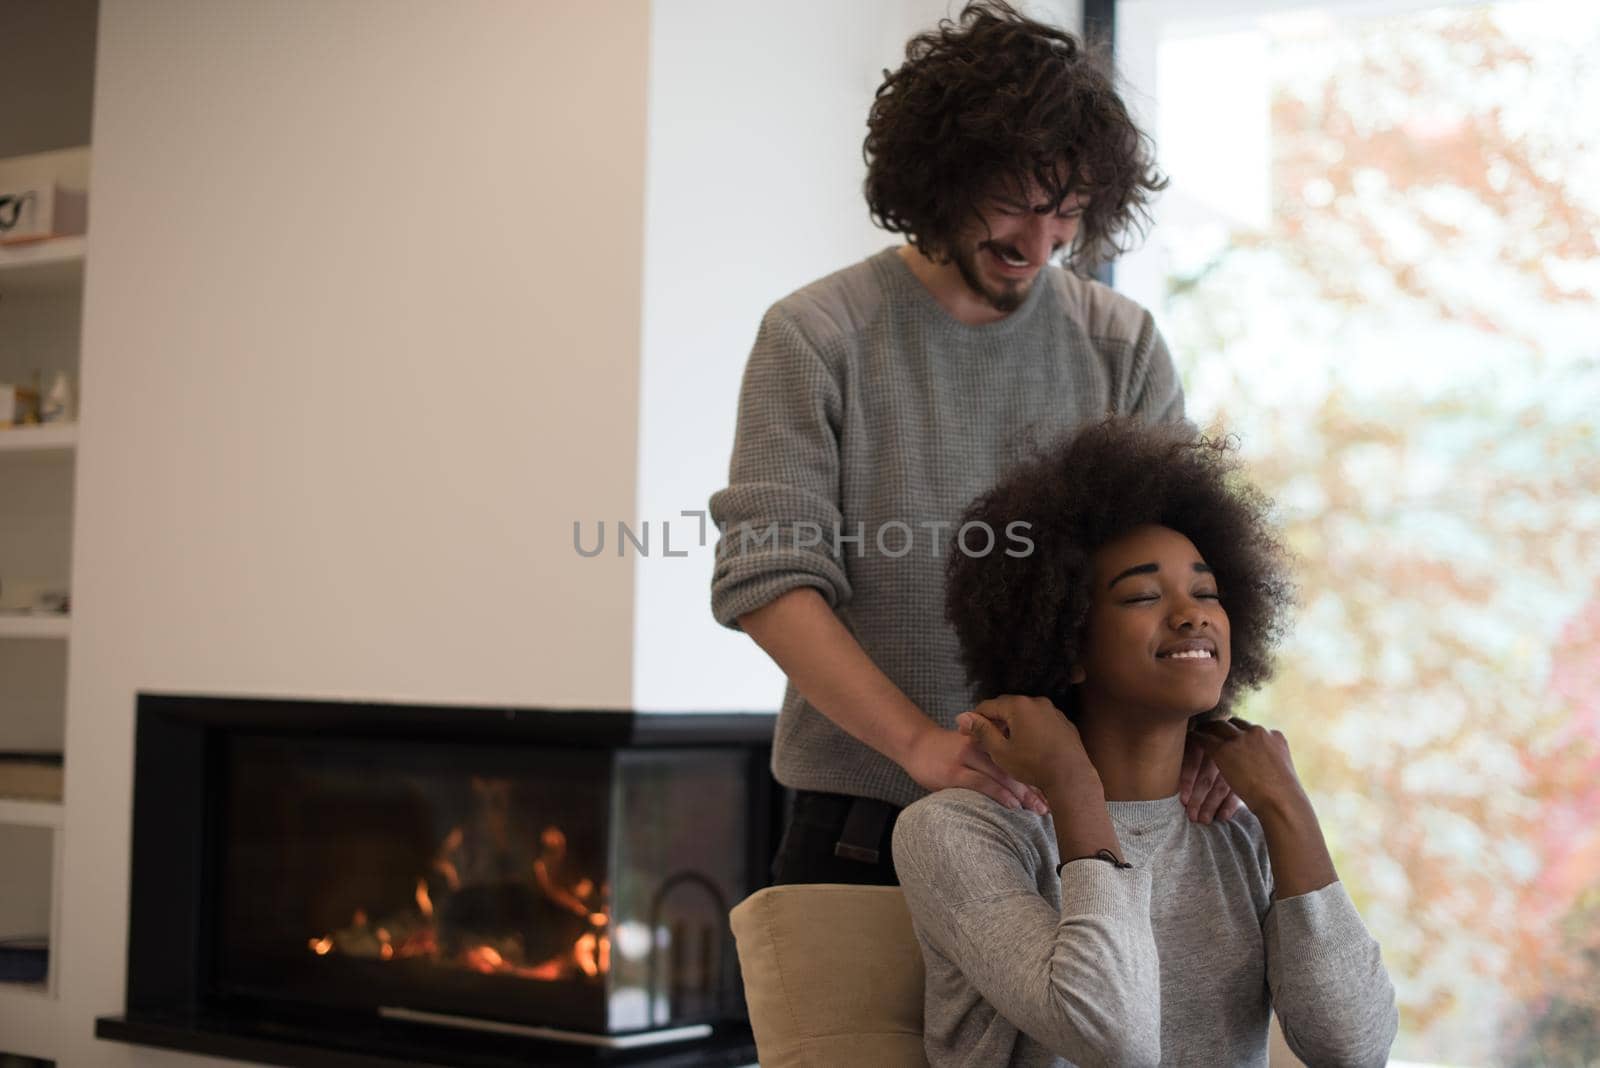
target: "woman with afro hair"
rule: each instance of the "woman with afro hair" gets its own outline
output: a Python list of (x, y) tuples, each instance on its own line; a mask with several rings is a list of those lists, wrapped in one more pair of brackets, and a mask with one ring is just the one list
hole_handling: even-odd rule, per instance
[[(1145, 426), (1113, 417), (1017, 465), (967, 509), (962, 522), (1027, 534), (981, 554), (960, 543), (948, 558), (946, 604), (977, 703), (959, 726), (1010, 775), (1043, 793), (1052, 812), (1041, 821), (964, 788), (938, 791), (908, 807), (898, 820), (892, 846), (926, 964), (925, 1043), (931, 1065), (1267, 1065), (1270, 1016), (1276, 1012), (1289, 1046), (1310, 1065), (1384, 1065), (1398, 1026), (1393, 990), (1378, 950), (1338, 877), (1282, 734), (1229, 716), (1237, 698), (1267, 680), (1292, 595), (1286, 554), (1268, 518), (1268, 501), (1241, 479), (1228, 445), (1179, 426)], [(1247, 808), (1229, 821), (1191, 821), (1180, 796), (1181, 763), (1191, 735), (1209, 752)]]

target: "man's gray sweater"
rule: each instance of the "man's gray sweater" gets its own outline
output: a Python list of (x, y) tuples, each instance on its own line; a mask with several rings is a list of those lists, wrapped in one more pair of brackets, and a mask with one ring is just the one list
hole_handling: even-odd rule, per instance
[[(765, 314), (744, 375), (728, 486), (711, 498), (711, 515), (720, 528), (712, 586), (713, 615), (725, 626), (791, 590), (809, 585), (820, 591), (877, 666), (937, 724), (949, 728), (970, 703), (953, 631), (943, 618), (943, 565), (961, 512), (1033, 443), (1041, 444), (1114, 411), (1163, 422), (1183, 418), (1183, 399), (1170, 357), (1148, 311), (1110, 289), (1052, 266), (1043, 269), (1021, 306), (1000, 322), (966, 326), (946, 313), (892, 247), (785, 297)], [(802, 698), (791, 684), (785, 694), (774, 743), (773, 772), (788, 787), (877, 798), (904, 806), (925, 793), (898, 765), (848, 735)], [(988, 535), (974, 528), (962, 544), (973, 554), (984, 550)], [(1025, 548), (1004, 530), (996, 530), (993, 551)]]
[(976, 792), (952, 788), (927, 796), (901, 813), (893, 835), (893, 856), (926, 963), (924, 1036), (931, 1068), (1056, 1068), (1063, 1065), (1267, 1066), (1268, 1026), (1275, 1010), (1290, 1048), (1311, 1067), (1383, 1065), (1398, 1028), (1394, 991), (1374, 942), (1341, 883), (1274, 901), (1271, 867), (1260, 823), (1245, 809), (1226, 822), (1204, 825), (1190, 821), (1179, 799), (1107, 803), (1129, 870), (1095, 859), (1074, 860), (1056, 878), (1057, 849), (1052, 818), (1007, 809)]

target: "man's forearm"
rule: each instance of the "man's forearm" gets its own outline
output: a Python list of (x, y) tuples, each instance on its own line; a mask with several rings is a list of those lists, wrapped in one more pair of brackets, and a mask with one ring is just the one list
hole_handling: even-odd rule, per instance
[(855, 738), (903, 766), (915, 739), (934, 724), (877, 666), (815, 588), (805, 587), (790, 591), (757, 610), (739, 617), (739, 625), (783, 670), (806, 701)]

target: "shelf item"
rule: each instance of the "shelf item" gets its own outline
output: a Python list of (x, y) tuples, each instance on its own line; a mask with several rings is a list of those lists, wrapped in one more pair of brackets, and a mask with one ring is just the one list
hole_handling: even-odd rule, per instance
[(36, 937), (27, 937), (0, 939), (0, 983), (17, 983), (34, 985), (42, 988), (47, 985), (49, 954), (48, 936), (40, 935)]
[(48, 614), (2, 613), (0, 617), (0, 639), (23, 639), (64, 640), (69, 638), (71, 626), (70, 614)]
[(69, 451), (76, 448), (78, 437), (78, 424), (74, 423), (40, 424), (0, 429), (0, 452), (15, 451)]
[[(64, 769), (63, 755), (58, 752), (0, 752), (0, 804), (51, 803), (58, 809), (63, 795)], [(16, 820), (10, 822), (41, 822), (36, 819), (24, 821)]]
[(86, 231), (88, 196), (86, 190), (68, 188), (57, 181), (52, 180), (0, 187), (0, 245), (12, 245), (48, 241), (59, 237), (83, 235)]

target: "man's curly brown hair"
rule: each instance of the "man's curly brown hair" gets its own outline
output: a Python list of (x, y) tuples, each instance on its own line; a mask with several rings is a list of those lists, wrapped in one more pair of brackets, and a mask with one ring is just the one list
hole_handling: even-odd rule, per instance
[(978, 219), (983, 199), (998, 189), (1022, 190), (1031, 177), (1048, 196), (1051, 211), (1080, 189), (1091, 196), (1080, 223), (1071, 264), (1091, 269), (1127, 250), (1126, 236), (1149, 224), (1148, 202), (1168, 181), (1155, 169), (1151, 141), (1136, 127), (1107, 74), (1110, 63), (1090, 56), (1074, 35), (1023, 16), (1002, 0), (978, 0), (965, 6), (956, 21), (947, 19), (907, 43), (905, 64), (885, 76), (870, 111), (863, 152), (868, 168), (864, 191), (874, 223), (891, 232), (904, 234), (911, 244), (936, 261), (948, 261), (963, 228)]
[(1272, 650), (1285, 629), (1294, 594), (1286, 549), (1269, 517), (1270, 501), (1241, 477), (1230, 440), (1201, 437), (1185, 425), (1145, 425), (1114, 416), (1034, 453), (970, 505), (960, 522), (983, 522), (997, 532), (1020, 520), (1032, 525), (1022, 533), (1034, 543), (1028, 555), (1012, 556), (1000, 550), (973, 557), (955, 546), (946, 565), (946, 616), (959, 638), (963, 663), (978, 701), (1006, 694), (1046, 697), (1074, 720), (1079, 710), (1069, 675), (1082, 647), (1091, 599), (1091, 557), (1100, 547), (1145, 524), (1161, 525), (1189, 537), (1213, 571), (1230, 622), (1232, 663), (1218, 706), (1195, 720), (1224, 717), (1240, 693), (1261, 686), (1272, 674)]

